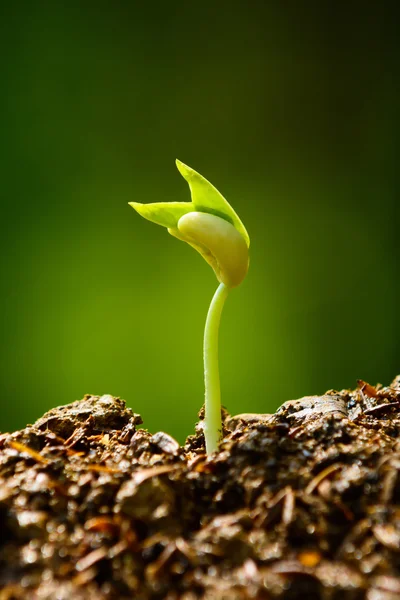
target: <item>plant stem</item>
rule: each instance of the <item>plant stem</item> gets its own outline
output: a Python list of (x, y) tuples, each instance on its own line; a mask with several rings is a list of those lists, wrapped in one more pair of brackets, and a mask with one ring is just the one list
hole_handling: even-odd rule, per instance
[(221, 413), (221, 402), (218, 351), (218, 337), (220, 320), (223, 307), (227, 296), (229, 292), (229, 288), (221, 283), (213, 296), (207, 316), (204, 335), (204, 367), (205, 389), (205, 408), (204, 431), (207, 455), (217, 450), (222, 428)]

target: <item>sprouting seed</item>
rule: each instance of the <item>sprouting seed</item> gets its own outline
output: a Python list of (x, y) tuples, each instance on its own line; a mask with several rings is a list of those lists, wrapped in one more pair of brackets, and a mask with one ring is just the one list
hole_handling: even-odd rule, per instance
[(189, 244), (198, 251), (213, 269), (220, 284), (211, 302), (205, 325), (204, 340), (205, 414), (204, 431), (207, 454), (217, 450), (222, 430), (220, 384), (218, 358), (218, 336), (221, 314), (225, 301), (230, 289), (239, 285), (246, 275), (249, 263), (249, 250), (250, 240), (246, 230), (238, 216), (226, 200), (211, 183), (198, 173), (177, 159), (177, 168), (190, 186), (192, 202), (174, 202), (143, 204), (134, 202), (129, 203), (141, 216), (157, 224), (166, 227), (171, 235)]

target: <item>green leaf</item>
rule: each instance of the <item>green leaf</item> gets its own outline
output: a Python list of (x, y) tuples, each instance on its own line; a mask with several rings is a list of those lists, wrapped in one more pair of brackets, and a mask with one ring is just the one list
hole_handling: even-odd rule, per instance
[(192, 202), (168, 202), (145, 204), (134, 202), (128, 203), (143, 217), (150, 221), (167, 228), (176, 228), (179, 220), (182, 216), (195, 210), (194, 206)]
[(231, 223), (241, 234), (245, 240), (248, 248), (250, 244), (249, 236), (239, 217), (224, 197), (220, 193), (210, 182), (197, 172), (177, 159), (176, 162), (177, 168), (188, 183), (191, 191), (192, 203), (196, 211), (213, 214), (222, 218)]

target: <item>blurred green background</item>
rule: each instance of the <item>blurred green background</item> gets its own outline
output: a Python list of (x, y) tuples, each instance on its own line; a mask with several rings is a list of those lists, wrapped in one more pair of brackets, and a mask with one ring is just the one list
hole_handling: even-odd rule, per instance
[(211, 270), (194, 251), (136, 215), (127, 202), (189, 201), (189, 188), (174, 166), (176, 156), (203, 174), (228, 198), (244, 222), (251, 236), (251, 267), (246, 281), (229, 297), (221, 326), (220, 355), (223, 401), (230, 412), (270, 412), (285, 400), (355, 385), (357, 378), (388, 384), (399, 371), (399, 189), (395, 152), (398, 147), (398, 46), (394, 4), (374, 3), (225, 1), (177, 3), (99, 2), (4, 3), (1, 9), (1, 224), (1, 431), (20, 428), (52, 407), (81, 398), (86, 393), (120, 395), (143, 417), (149, 430), (162, 429), (182, 439), (191, 432), (203, 400), (202, 337), (206, 313), (217, 283)]

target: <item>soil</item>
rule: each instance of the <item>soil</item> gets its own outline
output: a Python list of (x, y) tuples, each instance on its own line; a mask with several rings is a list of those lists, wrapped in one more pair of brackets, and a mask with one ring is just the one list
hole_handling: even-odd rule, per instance
[(284, 403), (274, 415), (230, 415), (224, 411), (224, 436), (218, 454), (205, 456), (201, 420), (183, 448), (164, 431), (153, 435), (140, 427), (142, 418), (127, 408), (124, 401), (110, 396), (86, 396), (83, 400), (49, 411), (33, 425), (18, 432), (0, 435), (0, 600), (24, 599), (47, 600), (127, 599), (208, 600), (262, 599), (389, 600), (400, 599), (400, 376), (389, 387), (373, 386), (360, 381), (356, 390), (333, 391)]

